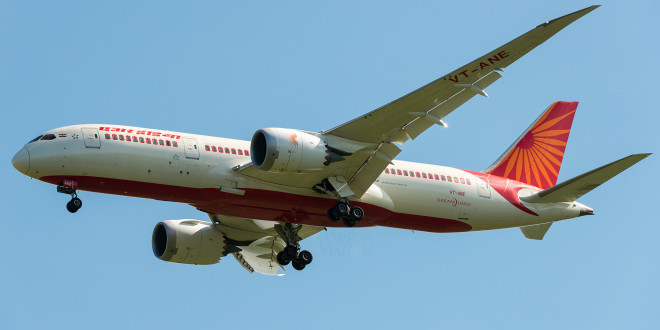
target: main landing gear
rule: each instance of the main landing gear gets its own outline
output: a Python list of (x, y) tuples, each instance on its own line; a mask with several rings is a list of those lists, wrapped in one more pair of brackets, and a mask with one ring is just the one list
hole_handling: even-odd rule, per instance
[(295, 270), (302, 270), (313, 261), (313, 257), (310, 251), (304, 250), (301, 251), (299, 243), (301, 237), (297, 234), (302, 227), (302, 225), (293, 225), (289, 223), (286, 223), (282, 225), (276, 225), (275, 229), (279, 236), (285, 240), (287, 244), (283, 250), (277, 254), (276, 258), (278, 263), (283, 266), (287, 266), (290, 262)]
[(327, 216), (331, 221), (335, 222), (341, 219), (345, 226), (349, 227), (353, 227), (359, 221), (364, 218), (364, 212), (362, 208), (358, 206), (351, 207), (349, 202), (347, 198), (343, 198), (338, 202), (331, 208), (327, 212)]
[(66, 194), (71, 195), (71, 199), (66, 205), (67, 210), (71, 213), (76, 213), (82, 206), (82, 201), (78, 196), (75, 187), (77, 187), (77, 183), (66, 179), (63, 185), (57, 185), (57, 192)]

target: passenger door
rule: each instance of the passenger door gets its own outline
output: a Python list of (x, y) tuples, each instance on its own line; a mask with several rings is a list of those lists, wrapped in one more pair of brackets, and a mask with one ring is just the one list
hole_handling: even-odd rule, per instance
[(193, 138), (183, 138), (184, 145), (186, 158), (193, 159), (199, 159), (199, 151), (197, 143), (195, 139)]
[(82, 128), (83, 137), (84, 143), (86, 148), (100, 148), (101, 144), (101, 142), (98, 130), (95, 128)]

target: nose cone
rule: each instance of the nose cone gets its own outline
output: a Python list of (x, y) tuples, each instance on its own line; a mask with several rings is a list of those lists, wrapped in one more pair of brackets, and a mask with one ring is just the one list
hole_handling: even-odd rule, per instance
[(30, 158), (28, 150), (25, 148), (21, 148), (16, 154), (13, 158), (12, 161), (13, 166), (20, 172), (27, 175), (28, 172), (30, 167)]

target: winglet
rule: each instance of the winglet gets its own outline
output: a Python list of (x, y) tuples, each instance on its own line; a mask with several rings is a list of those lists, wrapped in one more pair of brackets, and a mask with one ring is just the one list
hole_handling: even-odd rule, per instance
[(588, 172), (532, 195), (519, 198), (524, 201), (534, 203), (543, 203), (572, 202), (589, 192), (650, 155), (650, 153), (643, 153), (641, 154), (634, 154), (626, 157)]

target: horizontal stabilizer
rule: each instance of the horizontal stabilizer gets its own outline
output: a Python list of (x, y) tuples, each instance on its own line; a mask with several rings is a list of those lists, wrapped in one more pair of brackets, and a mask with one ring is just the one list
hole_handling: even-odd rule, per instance
[(526, 238), (531, 239), (538, 240), (542, 240), (544, 236), (552, 224), (552, 222), (548, 222), (550, 223), (546, 223), (540, 224), (521, 227), (520, 228), (520, 229)]
[(529, 196), (519, 198), (525, 202), (540, 203), (572, 202), (574, 201), (625, 170), (650, 155), (650, 153), (634, 154), (578, 176), (562, 183)]

